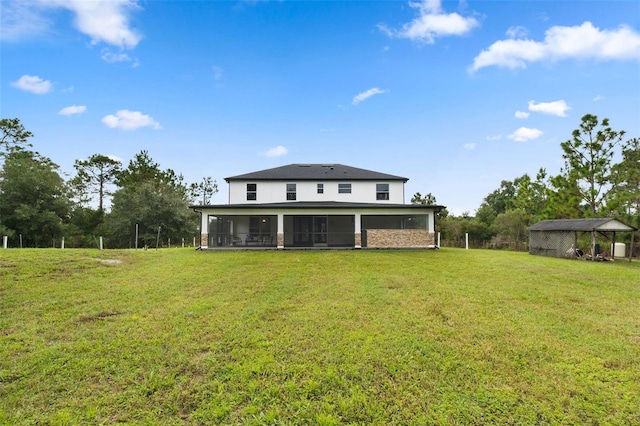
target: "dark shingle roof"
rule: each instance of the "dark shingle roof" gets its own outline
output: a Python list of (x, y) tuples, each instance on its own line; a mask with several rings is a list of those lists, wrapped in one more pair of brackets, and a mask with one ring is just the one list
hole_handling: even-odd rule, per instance
[(339, 164), (291, 164), (283, 166), (249, 173), (225, 178), (225, 181), (240, 180), (303, 180), (338, 180), (342, 181), (357, 180), (399, 180), (406, 182), (408, 178), (367, 170)]
[(565, 219), (547, 220), (539, 222), (528, 228), (531, 231), (571, 231), (586, 232), (599, 230), (608, 231), (625, 232), (637, 230), (635, 228), (627, 225), (613, 218), (593, 218), (591, 219)]

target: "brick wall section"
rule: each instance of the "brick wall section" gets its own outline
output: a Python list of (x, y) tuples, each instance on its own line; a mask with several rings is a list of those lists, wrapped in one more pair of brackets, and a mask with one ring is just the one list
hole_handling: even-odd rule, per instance
[(277, 236), (277, 246), (280, 247), (284, 247), (284, 234), (282, 233), (278, 233)]
[(354, 238), (355, 236), (355, 246), (361, 246), (361, 233), (355, 233)]
[(207, 233), (203, 233), (202, 235), (201, 233), (201, 247), (208, 247), (208, 235)]
[(415, 248), (426, 247), (435, 245), (435, 234), (425, 230), (406, 229), (402, 230), (369, 229), (367, 232), (367, 248)]

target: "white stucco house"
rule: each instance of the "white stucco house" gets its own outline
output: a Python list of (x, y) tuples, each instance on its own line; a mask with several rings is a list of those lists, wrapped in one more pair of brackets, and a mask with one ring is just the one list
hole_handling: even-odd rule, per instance
[(404, 189), (407, 178), (338, 164), (291, 164), (270, 169), (224, 178), (229, 185), (229, 202), (222, 205), (194, 205), (190, 207), (201, 215), (201, 249), (210, 249), (230, 247), (315, 248), (435, 248), (435, 215), (443, 206), (406, 204)]

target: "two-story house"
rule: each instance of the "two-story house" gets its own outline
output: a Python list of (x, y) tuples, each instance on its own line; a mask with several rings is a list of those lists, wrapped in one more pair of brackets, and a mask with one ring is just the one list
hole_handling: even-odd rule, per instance
[(285, 166), (224, 178), (229, 185), (229, 203), (222, 205), (195, 205), (190, 207), (201, 214), (201, 248), (236, 247), (271, 247), (280, 249), (301, 247), (400, 248), (435, 248), (435, 214), (443, 206), (404, 204), (404, 186), (408, 178), (337, 164), (291, 164)]

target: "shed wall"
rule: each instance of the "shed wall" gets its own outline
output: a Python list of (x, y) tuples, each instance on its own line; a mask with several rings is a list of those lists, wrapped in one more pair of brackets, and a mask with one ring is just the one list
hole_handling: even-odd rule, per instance
[(535, 255), (539, 255), (551, 257), (567, 257), (568, 255), (572, 256), (570, 253), (571, 249), (575, 247), (576, 241), (576, 236), (574, 232), (570, 231), (530, 231), (529, 244), (529, 253)]

